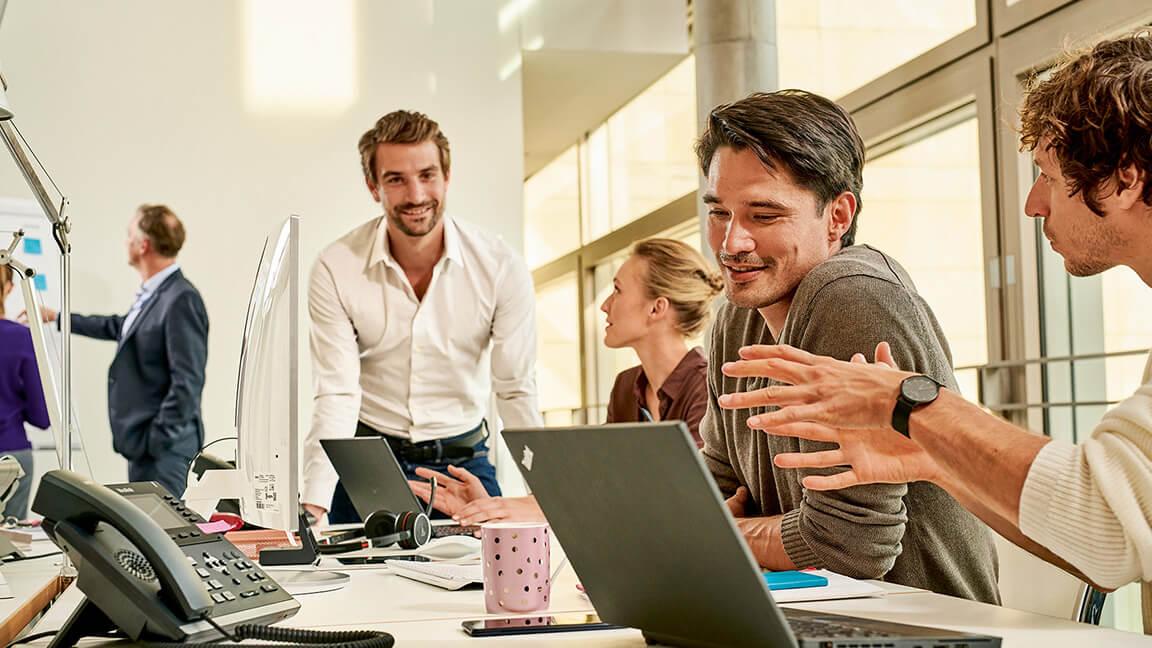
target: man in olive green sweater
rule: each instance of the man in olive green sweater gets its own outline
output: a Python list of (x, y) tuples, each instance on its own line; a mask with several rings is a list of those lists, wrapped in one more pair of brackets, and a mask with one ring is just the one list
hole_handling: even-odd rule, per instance
[(845, 359), (886, 339), (897, 352), (898, 366), (930, 376), (955, 390), (948, 345), (929, 307), (917, 293), (906, 271), (894, 259), (871, 247), (853, 245), (862, 184), (863, 146), (850, 117), (833, 102), (808, 92), (786, 91), (752, 96), (714, 110), (697, 146), (702, 171), (707, 175), (707, 236), (725, 275), (727, 298), (713, 327), (710, 356), (708, 410), (700, 426), (704, 457), (760, 564), (768, 569), (824, 568), (857, 578), (875, 578), (986, 602), (998, 602), (996, 554), (988, 529), (941, 489), (929, 483), (875, 484), (828, 492), (805, 490), (800, 481), (814, 471), (773, 467), (776, 454), (835, 447), (811, 441), (766, 435), (747, 426), (748, 417), (763, 410), (720, 409), (717, 399), (720, 395), (772, 387), (771, 380), (724, 376), (723, 363), (739, 359), (738, 350), (745, 345), (786, 343), (815, 353)]

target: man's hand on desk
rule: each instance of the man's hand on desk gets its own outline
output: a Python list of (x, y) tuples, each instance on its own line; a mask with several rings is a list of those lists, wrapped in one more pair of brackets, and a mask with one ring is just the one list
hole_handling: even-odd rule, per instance
[(751, 496), (746, 486), (740, 486), (734, 494), (725, 501), (738, 526), (746, 542), (760, 566), (772, 570), (795, 570), (795, 565), (784, 550), (781, 537), (781, 524), (782, 516), (758, 517), (746, 517), (746, 504)]
[[(438, 485), (434, 500), (434, 508), (450, 516), (462, 525), (469, 525), (502, 521), (527, 522), (547, 522), (534, 497), (490, 497), (480, 480), (465, 469), (449, 465), (448, 470), (451, 476), (422, 467), (416, 468), (416, 474), (426, 479), (436, 478)], [(425, 502), (429, 500), (431, 489), (430, 482), (410, 480), (409, 483), (414, 493)]]
[[(475, 500), (486, 499), (490, 497), (480, 480), (465, 469), (450, 465), (446, 468), (451, 476), (427, 468), (417, 467), (415, 471), (417, 475), (427, 480), (436, 479), (437, 487), (433, 504), (436, 509), (453, 517), (466, 505)], [(431, 495), (431, 481), (410, 480), (409, 483), (412, 490), (420, 499), (427, 503)]]

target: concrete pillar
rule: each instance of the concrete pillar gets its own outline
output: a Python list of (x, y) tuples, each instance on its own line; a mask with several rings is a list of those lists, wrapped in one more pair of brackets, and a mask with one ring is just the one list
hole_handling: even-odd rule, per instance
[[(777, 0), (693, 0), (693, 47), (695, 55), (698, 134), (702, 132), (710, 111), (718, 105), (731, 102), (756, 91), (772, 91), (778, 89), (778, 65), (775, 6)], [(701, 248), (707, 257), (713, 257), (706, 239), (706, 211), (701, 204), (699, 211), (701, 227)], [(705, 184), (701, 180), (701, 194)]]

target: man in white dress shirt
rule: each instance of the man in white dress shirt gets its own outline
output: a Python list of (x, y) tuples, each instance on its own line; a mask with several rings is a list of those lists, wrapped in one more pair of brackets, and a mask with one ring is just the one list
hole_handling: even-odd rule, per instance
[(319, 443), (320, 439), (382, 434), (411, 478), (419, 465), (441, 471), (454, 464), (478, 476), (492, 496), (501, 493), (488, 457), (486, 410), (492, 392), (496, 395), (499, 415), (507, 426), (540, 426), (535, 383), (536, 340), (534, 287), (525, 262), (506, 242), (475, 226), (445, 216), (445, 196), (450, 176), (450, 145), (436, 122), (419, 112), (396, 111), (382, 117), (360, 140), (359, 147), (366, 185), (384, 214), (352, 230), (323, 250), (311, 271), (309, 294), (314, 390), (313, 422), (305, 443), (302, 503), (318, 519), (327, 512), (331, 523), (352, 522), (359, 519)]

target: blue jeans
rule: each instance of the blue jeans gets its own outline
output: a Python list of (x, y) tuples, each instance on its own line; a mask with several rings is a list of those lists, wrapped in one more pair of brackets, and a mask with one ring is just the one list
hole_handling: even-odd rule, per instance
[[(487, 437), (473, 446), (473, 456), (469, 458), (447, 458), (434, 460), (424, 463), (413, 463), (397, 457), (397, 461), (408, 479), (424, 480), (415, 473), (416, 468), (423, 467), (439, 472), (447, 474), (447, 466), (453, 465), (466, 469), (480, 480), (490, 496), (499, 496), (501, 492), (496, 479), (495, 470), (488, 457)], [(358, 523), (363, 521), (355, 509), (342, 484), (337, 482), (328, 516), (329, 524)], [(460, 435), (440, 440), (446, 442), (473, 434), (476, 430), (471, 430)], [(448, 516), (435, 509), (430, 517), (434, 519), (446, 519)]]

